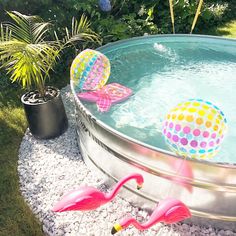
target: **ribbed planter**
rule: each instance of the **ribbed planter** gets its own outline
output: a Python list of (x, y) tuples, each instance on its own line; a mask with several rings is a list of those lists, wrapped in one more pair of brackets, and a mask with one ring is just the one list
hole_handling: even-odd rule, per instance
[(60, 135), (65, 132), (68, 126), (68, 120), (65, 111), (64, 107), (59, 90), (55, 88), (52, 88), (57, 91), (57, 95), (52, 99), (48, 101), (41, 103), (37, 103), (33, 104), (26, 101), (25, 97), (26, 98), (29, 92), (23, 95), (21, 99), (22, 103), (23, 103), (25, 112), (31, 133), (37, 138), (42, 139), (47, 139), (54, 138)]

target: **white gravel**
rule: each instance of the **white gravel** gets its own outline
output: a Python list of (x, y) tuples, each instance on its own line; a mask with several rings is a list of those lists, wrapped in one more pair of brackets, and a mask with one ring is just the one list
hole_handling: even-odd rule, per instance
[[(49, 140), (38, 140), (33, 137), (28, 130), (27, 130), (20, 147), (19, 154), (18, 169), (20, 180), (20, 186), (22, 194), (34, 213), (42, 223), (44, 232), (49, 235), (92, 236), (108, 236), (114, 223), (117, 222), (129, 213), (141, 221), (148, 218), (147, 213), (137, 208), (130, 205), (129, 203), (118, 196), (111, 202), (93, 211), (84, 214), (80, 212), (73, 212), (53, 213), (51, 210), (53, 206), (60, 198), (65, 193), (82, 185), (89, 185), (97, 187), (105, 191), (107, 190), (107, 179), (99, 173), (89, 170), (83, 162), (77, 144), (73, 97), (68, 86), (62, 90), (62, 94), (69, 120), (69, 128), (63, 135), (55, 139)], [(199, 236), (204, 235), (213, 236), (217, 235), (222, 236), (226, 236), (236, 235), (236, 232), (211, 228), (202, 227), (195, 225), (180, 224), (166, 225), (159, 223), (150, 229), (142, 232), (137, 230), (132, 226), (116, 235), (125, 235), (166, 236), (183, 236), (194, 235)]]

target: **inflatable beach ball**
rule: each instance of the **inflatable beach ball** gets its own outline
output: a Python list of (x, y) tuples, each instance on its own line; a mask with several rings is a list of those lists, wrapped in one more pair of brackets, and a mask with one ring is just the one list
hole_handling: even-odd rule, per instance
[(195, 158), (209, 158), (214, 156), (218, 152), (227, 130), (227, 121), (223, 112), (216, 106), (210, 102), (199, 99), (192, 99), (185, 102), (179, 104), (170, 111), (166, 116), (164, 121), (163, 126), (162, 132), (169, 147), (178, 155), (186, 157)]
[(109, 77), (110, 73), (110, 64), (109, 60), (106, 56), (99, 52), (94, 50), (88, 49), (86, 49), (77, 55), (77, 56), (73, 61), (71, 66), (70, 75), (75, 87), (76, 88), (80, 90), (96, 90), (102, 88), (106, 83)]

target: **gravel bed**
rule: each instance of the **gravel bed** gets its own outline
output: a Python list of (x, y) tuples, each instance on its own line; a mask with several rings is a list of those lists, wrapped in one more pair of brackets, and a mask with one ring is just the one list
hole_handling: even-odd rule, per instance
[[(18, 171), (20, 179), (20, 188), (25, 200), (32, 210), (42, 223), (44, 231), (46, 235), (85, 236), (108, 236), (114, 223), (117, 222), (126, 215), (132, 215), (141, 221), (148, 219), (147, 213), (133, 206), (123, 199), (118, 196), (111, 202), (101, 207), (94, 211), (85, 213), (77, 212), (73, 212), (53, 213), (51, 210), (53, 206), (61, 197), (65, 193), (82, 185), (89, 185), (97, 187), (106, 192), (109, 187), (109, 181), (102, 174), (88, 169), (82, 160), (77, 143), (75, 122), (73, 97), (68, 86), (61, 90), (69, 121), (69, 128), (63, 135), (55, 139), (47, 140), (38, 140), (33, 137), (27, 129), (21, 144), (19, 152)], [(194, 235), (199, 236), (204, 235), (213, 236), (217, 235), (222, 236), (226, 236), (236, 235), (234, 232), (227, 230), (221, 230), (210, 227), (202, 227), (195, 225), (179, 224), (167, 225), (159, 223), (150, 229), (142, 232), (131, 227), (116, 234), (127, 236), (135, 235), (156, 236), (183, 236)]]

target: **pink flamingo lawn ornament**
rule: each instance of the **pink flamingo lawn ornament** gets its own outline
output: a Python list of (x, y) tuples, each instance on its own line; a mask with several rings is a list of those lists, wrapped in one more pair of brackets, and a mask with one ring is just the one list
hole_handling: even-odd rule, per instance
[(138, 222), (133, 218), (124, 218), (121, 222), (120, 224), (115, 224), (112, 229), (111, 234), (114, 234), (121, 230), (125, 229), (126, 228), (131, 224), (136, 228), (140, 230), (145, 230), (151, 227), (156, 224), (156, 223), (161, 222), (168, 224), (170, 224), (178, 222), (188, 218), (192, 216), (188, 208), (185, 204), (178, 200), (173, 198), (167, 198), (159, 203), (151, 215), (148, 221), (142, 224)]
[(117, 194), (120, 188), (128, 181), (132, 179), (135, 179), (137, 183), (137, 189), (141, 188), (144, 181), (142, 175), (137, 173), (133, 173), (125, 177), (118, 182), (115, 186), (111, 192), (107, 193), (100, 192), (99, 190), (93, 187), (87, 186), (89, 187), (82, 187), (76, 190), (73, 190), (63, 196), (61, 200), (53, 207), (52, 211), (56, 212), (73, 211), (85, 211), (94, 210), (102, 205), (103, 205), (112, 200)]

